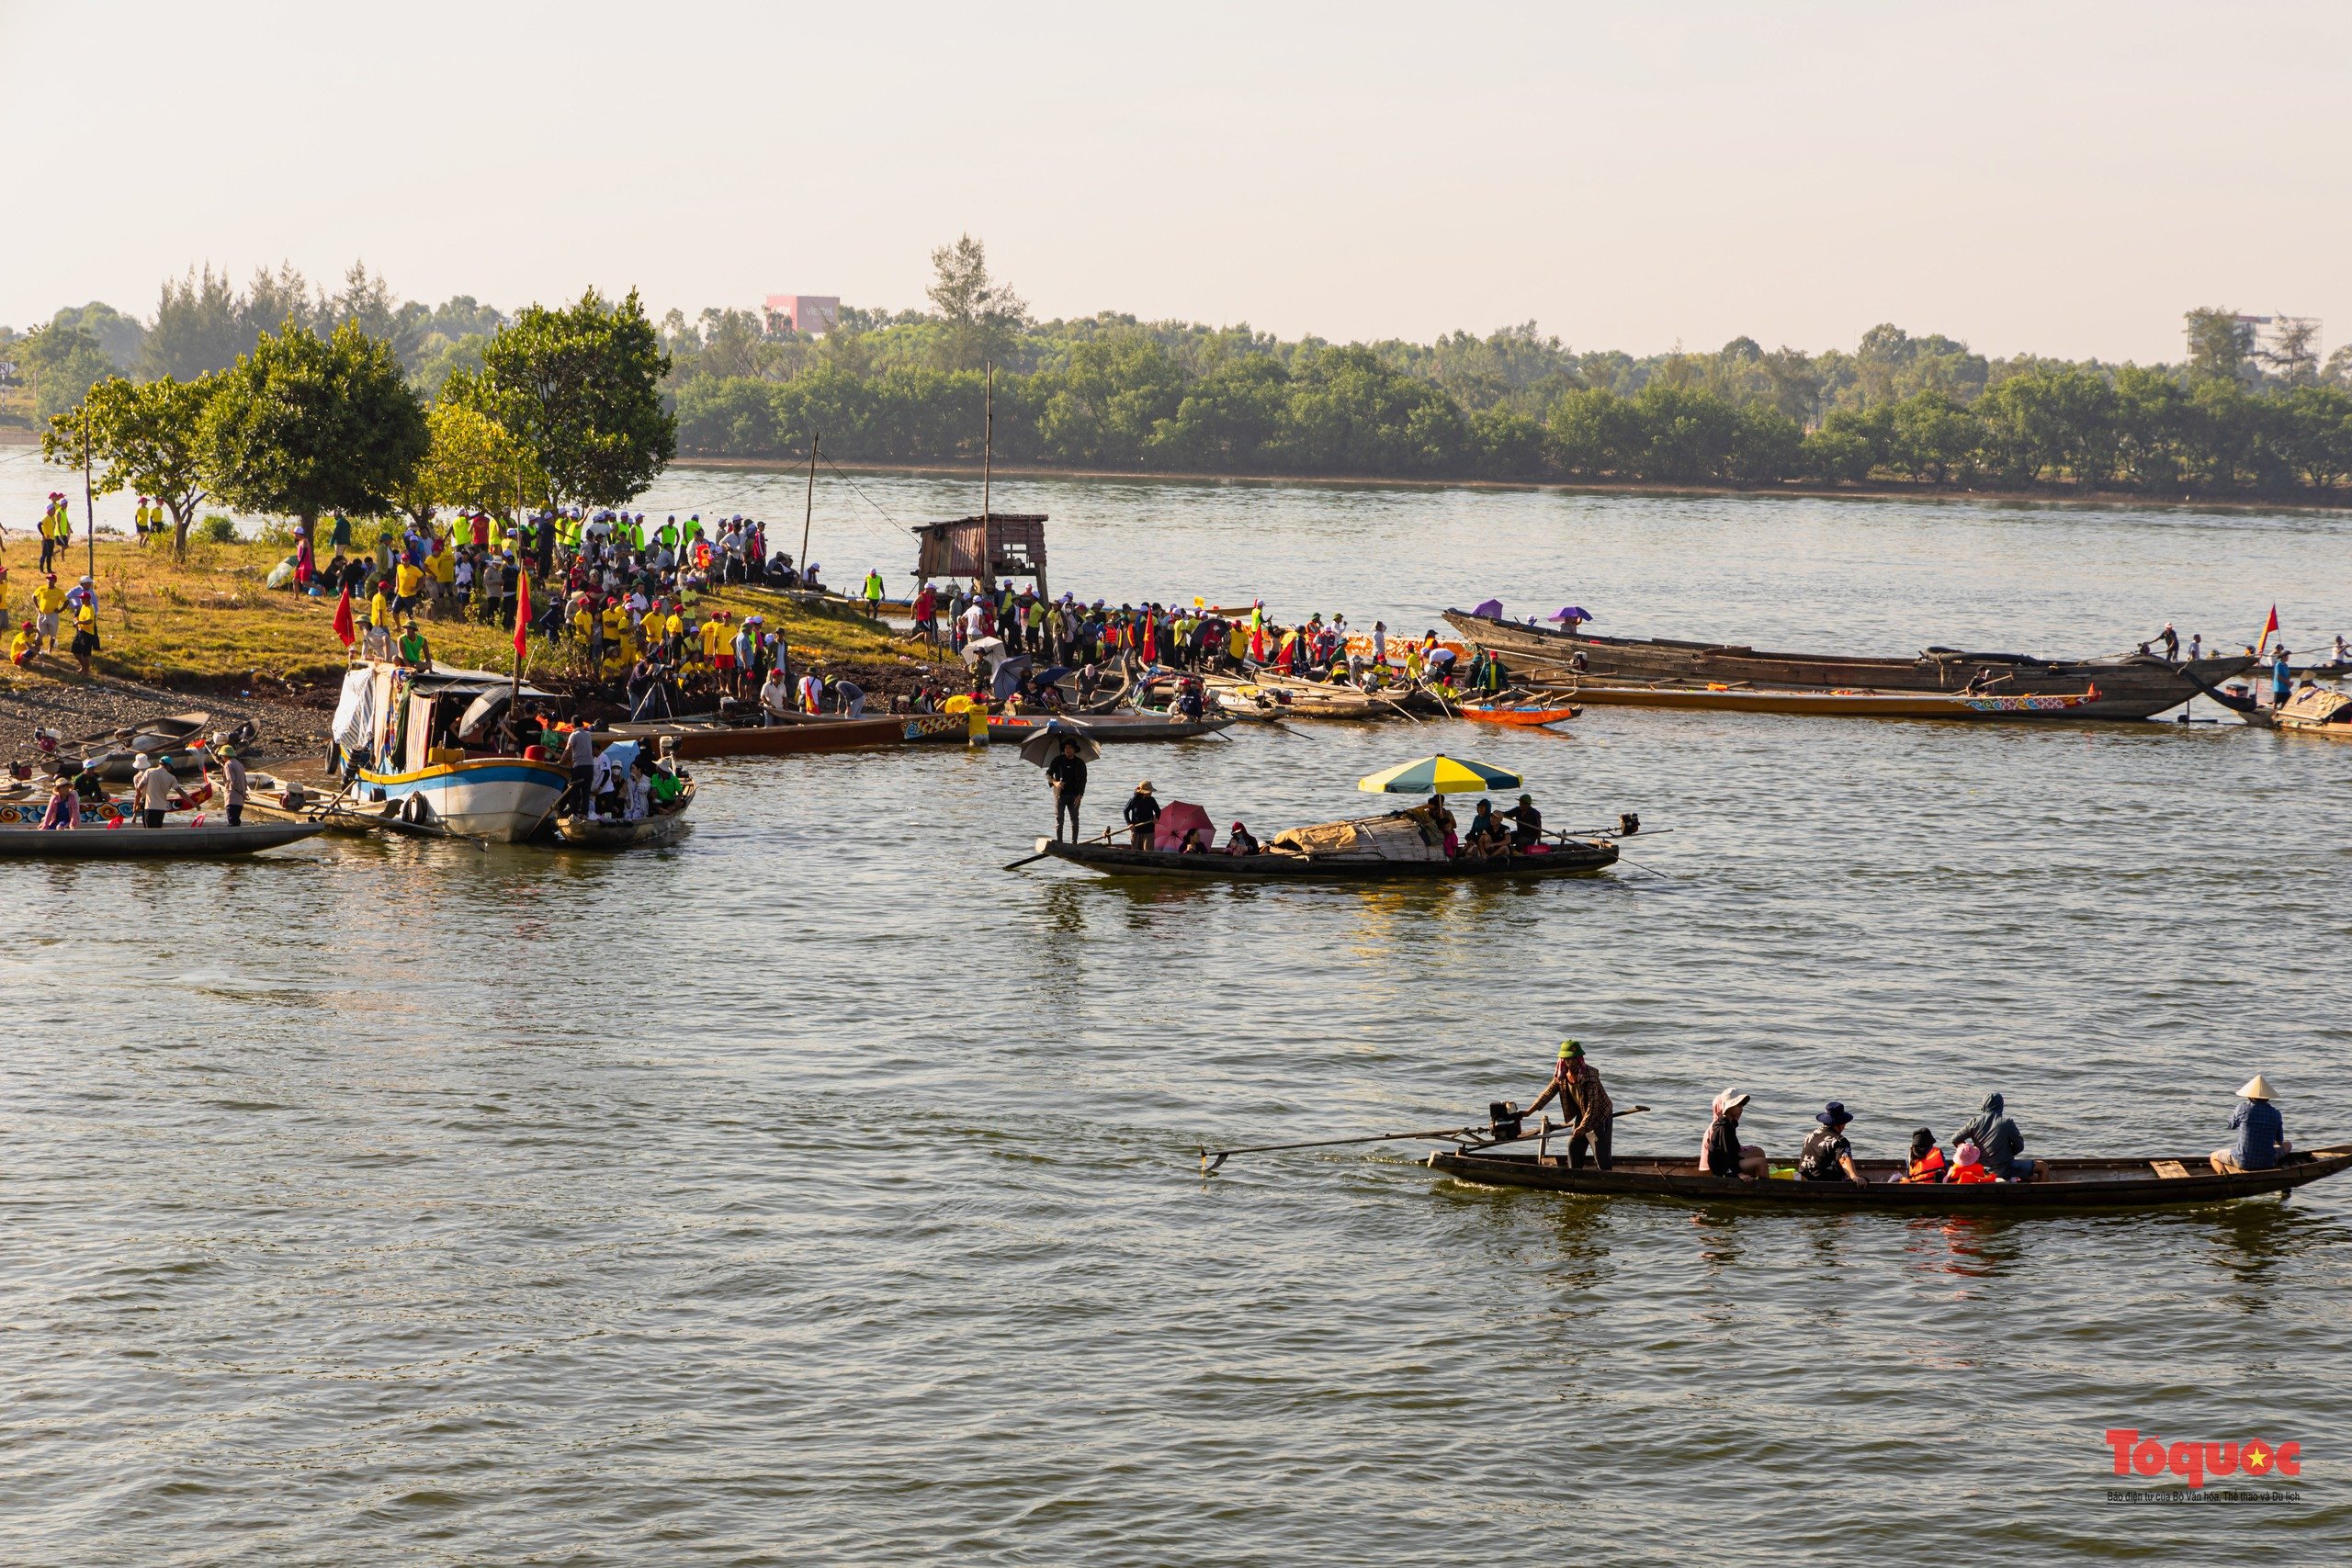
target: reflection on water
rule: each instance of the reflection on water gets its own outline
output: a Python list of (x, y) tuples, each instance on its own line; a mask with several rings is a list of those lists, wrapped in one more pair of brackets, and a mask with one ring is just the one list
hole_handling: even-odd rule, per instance
[[(1598, 1559), (1703, 1559), (1744, 1519), (1782, 1556), (1901, 1561), (2001, 1532), (2073, 1555), (2210, 1556), (2192, 1509), (2102, 1530), (2103, 1422), (2188, 1433), (2244, 1428), (2244, 1369), (2259, 1367), (2262, 1427), (2319, 1434), (2352, 1421), (2352, 1352), (2332, 1330), (2352, 1289), (2352, 1182), (2187, 1214), (2029, 1218), (1772, 1214), (1484, 1190), (1435, 1178), (1402, 1145), (1248, 1157), (1204, 1182), (1195, 1148), (1461, 1124), (1543, 1084), (1560, 1038), (1583, 1039), (1623, 1107), (1622, 1151), (1691, 1153), (1717, 1089), (1752, 1091), (1746, 1135), (1786, 1159), (1826, 1098), (1858, 1109), (1857, 1153), (1884, 1156), (2001, 1087), (2040, 1154), (2211, 1148), (2238, 1084), (2259, 1067), (2316, 1132), (2349, 1064), (2324, 1013), (2352, 921), (2335, 889), (2343, 752), (2240, 730), (1763, 721), (1590, 709), (1565, 739), (1447, 724), (1257, 730), (1138, 760), (1162, 791), (1265, 827), (1350, 815), (1363, 773), (1440, 749), (1521, 771), (1552, 821), (1673, 826), (1606, 876), (1510, 886), (1323, 888), (1106, 880), (1053, 863), (1004, 872), (1050, 824), (1035, 773), (1004, 750), (713, 762), (678, 846), (611, 858), (433, 843), (314, 841), (245, 866), (14, 866), (0, 877), (20, 918), (1, 972), (0, 1315), (10, 1428), (10, 1561), (201, 1562), (345, 1561), (356, 1538), (423, 1561), (749, 1562), (779, 1539), (817, 1561), (933, 1555), (1068, 1562), (1532, 1558), (1561, 1529)], [(2095, 651), (2161, 626), (2352, 624), (2341, 577), (2307, 570), (2342, 520), (1938, 506), (1022, 483), (1006, 502), (1054, 513), (1057, 579), (1117, 598), (1227, 585), (1415, 626), (1444, 601), (1583, 602), (1618, 628), (1900, 651), (1928, 641)], [(2324, 1561), (2341, 1523), (2316, 1507), (2267, 1513), (2262, 1547), (2283, 1561)], [(913, 518), (970, 510), (953, 484), (890, 479), (876, 494)], [(673, 474), (662, 493), (685, 501), (764, 493), (758, 475)], [(2236, 831), (2214, 803), (2252, 803), (2261, 829)], [(1143, 509), (1166, 547), (1132, 550)]]

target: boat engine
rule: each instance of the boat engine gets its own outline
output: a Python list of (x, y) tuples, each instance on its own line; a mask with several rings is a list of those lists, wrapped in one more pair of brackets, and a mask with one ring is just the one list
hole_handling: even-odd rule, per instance
[(1513, 1101), (1489, 1102), (1489, 1131), (1494, 1141), (1498, 1143), (1516, 1140), (1521, 1137), (1523, 1116)]
[(1640, 829), (1640, 819), (1637, 813), (1623, 813), (1618, 819), (1618, 833), (1620, 837), (1629, 837), (1637, 835)]

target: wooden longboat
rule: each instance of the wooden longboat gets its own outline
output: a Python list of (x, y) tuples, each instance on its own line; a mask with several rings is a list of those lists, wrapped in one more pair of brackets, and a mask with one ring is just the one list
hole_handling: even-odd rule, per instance
[(1994, 1212), (2024, 1213), (2210, 1203), (2283, 1191), (2352, 1168), (2352, 1144), (2289, 1154), (2275, 1169), (2230, 1175), (2215, 1173), (2204, 1154), (2174, 1157), (2044, 1159), (2045, 1179), (2030, 1182), (1909, 1184), (1894, 1182), (1901, 1161), (1857, 1160), (1866, 1183), (1721, 1178), (1699, 1174), (1694, 1161), (1619, 1156), (1607, 1172), (1591, 1166), (1572, 1169), (1565, 1155), (1496, 1152), (1492, 1146), (1434, 1152), (1424, 1162), (1430, 1168), (1465, 1181), (1601, 1197), (1644, 1197), (1705, 1205), (1730, 1204), (1773, 1210), (1875, 1209), (1908, 1213)]
[(899, 717), (881, 716), (799, 724), (734, 724), (718, 721), (673, 721), (617, 724), (597, 735), (600, 743), (634, 739), (658, 750), (662, 739), (675, 739), (675, 754), (683, 760), (752, 755), (778, 755), (847, 751), (898, 745), (907, 739), (905, 722)]
[(1521, 854), (1487, 859), (1385, 860), (1365, 856), (1309, 854), (1271, 849), (1256, 854), (1233, 855), (1216, 851), (1189, 853), (1136, 849), (1108, 843), (1077, 843), (1039, 839), (1035, 851), (1106, 875), (1161, 877), (1225, 881), (1344, 882), (1511, 880), (1597, 874), (1618, 861), (1619, 848), (1609, 840), (1571, 840), (1551, 844), (1544, 854)]
[(2352, 739), (2352, 694), (2334, 690), (2316, 688), (2299, 692), (2282, 706), (2261, 712), (2261, 720), (2281, 732), (2318, 735), (2334, 739)]
[(1193, 720), (1141, 713), (1106, 714), (1038, 714), (992, 715), (988, 720), (989, 739), (995, 743), (1020, 744), (1054, 723), (1102, 744), (1185, 739), (1202, 737), (1227, 728), (1235, 720), (1223, 715)]
[(1930, 693), (1677, 685), (1584, 684), (1561, 686), (1558, 694), (1580, 704), (1659, 707), (1682, 710), (1764, 713), (1798, 716), (1939, 719), (1974, 721), (2080, 716), (2100, 699), (2098, 691), (2027, 695), (1984, 694), (1939, 694)]
[(246, 854), (301, 840), (325, 831), (322, 825), (304, 823), (246, 823), (232, 827), (223, 822), (200, 825), (171, 825), (153, 829), (126, 823), (119, 827), (83, 826), (73, 829), (46, 831), (34, 828), (0, 829), (0, 859), (95, 860), (210, 858)]
[[(2202, 690), (2242, 673), (2256, 662), (2247, 655), (2175, 663), (2151, 654), (2085, 660), (2047, 660), (2023, 655), (1929, 648), (1914, 659), (1759, 651), (1750, 647), (1679, 640), (1607, 637), (1448, 610), (1444, 618), (1471, 642), (1504, 656), (1508, 663), (1547, 679), (1616, 687), (1666, 682), (1705, 687), (1709, 682), (1790, 690), (1961, 694), (1973, 684), (1999, 696), (2065, 695), (2097, 688), (2098, 697), (2055, 716), (2088, 719), (2141, 719), (2185, 704)], [(2041, 710), (2022, 709), (1989, 716), (2029, 720), (2054, 716)]]

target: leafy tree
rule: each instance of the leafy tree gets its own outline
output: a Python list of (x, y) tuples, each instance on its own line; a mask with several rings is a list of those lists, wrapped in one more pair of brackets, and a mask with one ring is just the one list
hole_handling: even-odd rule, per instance
[(677, 420), (662, 404), (658, 387), (672, 363), (635, 290), (615, 304), (592, 289), (568, 309), (551, 310), (534, 304), (491, 340), (479, 376), (453, 375), (444, 399), (474, 407), (522, 439), (548, 481), (552, 499), (563, 502), (616, 507), (641, 492), (676, 454)]
[(2275, 438), (2280, 456), (2312, 489), (2331, 491), (2352, 468), (2352, 391), (2335, 387), (2304, 385), (2292, 388), (2278, 403)]
[(348, 322), (323, 340), (301, 325), (258, 336), (253, 350), (220, 375), (201, 423), (202, 469), (214, 494), (234, 508), (295, 517), (308, 537), (320, 513), (332, 510), (367, 515), (385, 513), (430, 448), (426, 414), (388, 345)]
[(1806, 479), (1827, 483), (1857, 482), (1866, 479), (1873, 467), (1871, 442), (1850, 430), (1837, 428), (1834, 423), (1804, 434), (1797, 456), (1796, 471)]
[(1302, 471), (1323, 473), (1441, 473), (1457, 461), (1464, 446), (1461, 411), (1436, 388), (1386, 366), (1369, 348), (1354, 345), (1318, 352), (1294, 372), (1283, 444), (1284, 466)]
[(395, 499), (419, 523), (428, 522), (436, 507), (447, 506), (509, 517), (547, 499), (548, 482), (526, 446), (498, 423), (475, 408), (443, 402), (427, 412), (429, 446), (423, 460)]
[(163, 285), (155, 317), (142, 346), (142, 361), (149, 375), (187, 379), (230, 367), (254, 341), (243, 317), (243, 304), (225, 274), (216, 275), (207, 263), (200, 275), (193, 268), (177, 285), (168, 280)]
[(53, 317), (51, 325), (78, 328), (92, 337), (118, 370), (126, 374), (136, 370), (141, 363), (146, 329), (139, 321), (105, 303), (94, 300), (79, 308), (60, 309)]
[(966, 233), (954, 244), (938, 247), (931, 254), (935, 276), (926, 294), (947, 330), (937, 349), (940, 368), (970, 370), (1003, 357), (1017, 331), (1028, 323), (1027, 304), (1008, 286), (992, 280), (987, 266), (984, 244)]
[(79, 408), (54, 418), (41, 443), (45, 459), (69, 467), (81, 462), (83, 424), (88, 423), (91, 458), (103, 466), (94, 481), (99, 494), (127, 491), (158, 499), (172, 514), (175, 555), (184, 555), (187, 532), (207, 492), (202, 469), (203, 416), (216, 388), (215, 379), (133, 381), (117, 375), (96, 383)]
[(1290, 390), (1290, 376), (1279, 360), (1263, 354), (1243, 354), (1220, 362), (1188, 387), (1172, 417), (1155, 427), (1150, 451), (1155, 462), (1203, 471), (1261, 472), (1278, 465)]
[(35, 414), (45, 422), (77, 407), (94, 384), (116, 372), (114, 363), (102, 349), (96, 338), (78, 325), (51, 324), (28, 333), (15, 352), (20, 367), (30, 374)]
[(1894, 470), (1936, 484), (1945, 483), (1954, 473), (1971, 468), (1983, 440), (1983, 423), (1945, 392), (1927, 390), (1904, 400), (1891, 409), (1891, 442), (1885, 463)]
[(1597, 479), (1612, 474), (1629, 478), (1634, 475), (1648, 446), (1645, 429), (1629, 401), (1610, 389), (1596, 388), (1567, 394), (1554, 406), (1548, 427), (1551, 461), (1562, 471), (1582, 478)]
[(2185, 373), (2192, 383), (2218, 380), (2241, 383), (2250, 379), (2256, 338), (2254, 324), (2240, 321), (2236, 312), (2225, 308), (2200, 308), (2188, 311), (2184, 316), (2188, 355)]
[(1050, 379), (1057, 387), (1046, 400), (1039, 430), (1042, 449), (1052, 460), (1131, 468), (1139, 463), (1159, 423), (1176, 414), (1184, 394), (1181, 371), (1165, 348), (1147, 336), (1134, 334), (1083, 344), (1073, 353), (1069, 369)]

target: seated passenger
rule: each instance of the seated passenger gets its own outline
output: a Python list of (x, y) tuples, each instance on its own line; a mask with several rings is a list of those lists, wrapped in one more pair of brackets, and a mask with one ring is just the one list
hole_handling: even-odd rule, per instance
[(1855, 1165), (1849, 1143), (1843, 1131), (1853, 1120), (1841, 1102), (1831, 1100), (1815, 1118), (1820, 1125), (1806, 1137), (1799, 1157), (1796, 1176), (1800, 1180), (1863, 1182), (1863, 1179)]
[(1244, 855), (1261, 852), (1260, 842), (1248, 830), (1242, 822), (1237, 820), (1231, 824), (1226, 852), (1230, 854)]
[(1714, 1098), (1712, 1105), (1713, 1120), (1702, 1145), (1701, 1169), (1702, 1174), (1753, 1179), (1764, 1179), (1770, 1172), (1765, 1152), (1758, 1146), (1742, 1145), (1737, 1137), (1740, 1114), (1752, 1097), (1727, 1089)]
[(1996, 1092), (1985, 1099), (1978, 1115), (1961, 1129), (1955, 1138), (1975, 1144), (1983, 1161), (1995, 1179), (2025, 1181), (2035, 1179), (2040, 1168), (2037, 1161), (2018, 1157), (2024, 1140), (2015, 1122), (2005, 1115), (2003, 1096)]
[(1467, 852), (1469, 858), (1481, 860), (1508, 853), (1507, 836), (1499, 819), (1494, 812), (1490, 799), (1482, 798), (1474, 814), (1467, 838)]
[(1973, 1143), (1962, 1141), (1955, 1146), (1953, 1167), (1943, 1179), (1947, 1183), (1970, 1184), (1993, 1182), (1996, 1179), (1983, 1163), (1980, 1149)]
[(1515, 824), (1511, 833), (1510, 845), (1514, 851), (1524, 852), (1541, 841), (1543, 835), (1543, 816), (1533, 805), (1531, 795), (1521, 794), (1515, 807), (1501, 815)]
[(1940, 1182), (1946, 1179), (1948, 1163), (1930, 1129), (1922, 1127), (1913, 1133), (1910, 1155), (1905, 1173), (1896, 1179), (1902, 1182), (1916, 1184)]
[(2229, 1124), (2235, 1135), (2231, 1146), (2212, 1152), (2210, 1163), (2219, 1175), (2273, 1169), (2292, 1145), (2283, 1134), (2283, 1121), (2267, 1080), (2259, 1073), (2237, 1092), (2244, 1103), (2235, 1110)]

